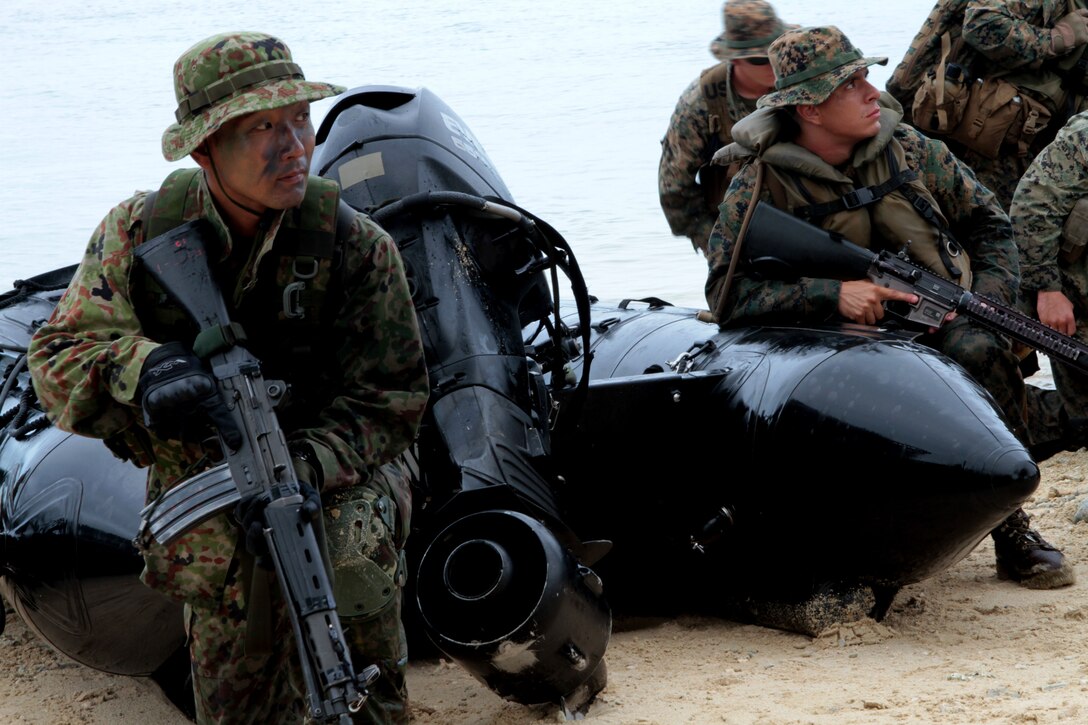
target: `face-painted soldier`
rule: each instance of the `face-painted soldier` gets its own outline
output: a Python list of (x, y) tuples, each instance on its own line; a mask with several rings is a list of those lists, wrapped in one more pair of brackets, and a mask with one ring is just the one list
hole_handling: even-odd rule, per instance
[[(400, 594), (405, 575), (402, 551), (411, 509), (407, 479), (395, 460), (414, 440), (429, 393), (418, 327), (401, 257), (390, 236), (363, 214), (341, 209), (337, 184), (309, 174), (315, 139), (309, 103), (341, 93), (342, 87), (307, 81), (283, 41), (262, 33), (240, 32), (212, 36), (187, 49), (175, 64), (176, 121), (163, 134), (162, 151), (169, 162), (190, 156), (198, 167), (176, 171), (154, 192), (141, 192), (113, 207), (94, 233), (74, 279), (53, 314), (31, 339), (29, 364), (37, 393), (52, 422), (62, 429), (104, 439), (114, 452), (148, 469), (147, 500), (218, 462), (214, 431), (222, 403), (204, 362), (192, 352), (193, 328), (181, 309), (160, 294), (134, 258), (133, 250), (153, 236), (188, 221), (205, 218), (214, 232), (207, 245), (213, 275), (267, 377), (287, 381), (293, 393), (277, 410), (301, 485), (312, 507), (321, 503), (337, 604), (357, 673), (372, 662), (382, 669), (360, 718), (368, 722), (406, 722), (406, 645), (400, 617)], [(278, 586), (260, 560), (262, 536), (246, 536), (246, 525), (261, 528), (261, 511), (243, 510), (217, 515), (166, 546), (145, 541), (143, 582), (185, 604), (198, 722), (303, 722), (306, 712), (294, 639)]]

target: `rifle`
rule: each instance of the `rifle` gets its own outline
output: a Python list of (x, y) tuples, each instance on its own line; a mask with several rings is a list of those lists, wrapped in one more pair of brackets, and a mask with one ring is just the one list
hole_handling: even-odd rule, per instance
[(746, 255), (745, 263), (753, 274), (767, 279), (794, 280), (802, 276), (847, 281), (867, 278), (877, 285), (914, 294), (919, 301), (907, 306), (906, 313), (900, 314), (884, 303), (891, 313), (908, 321), (931, 327), (940, 327), (947, 313), (954, 311), (1084, 372), (1088, 372), (1088, 346), (988, 297), (976, 294), (911, 262), (905, 251), (895, 253), (885, 250), (874, 252), (852, 243), (836, 232), (827, 231), (763, 202), (757, 202), (743, 243)]
[(336, 608), (330, 581), (312, 525), (300, 516), (301, 494), (284, 433), (273, 410), (288, 391), (283, 381), (264, 380), (258, 359), (238, 343), (245, 338), (240, 327), (230, 321), (225, 302), (210, 273), (202, 239), (214, 233), (205, 219), (182, 225), (137, 247), (134, 253), (151, 276), (200, 328), (194, 346), (210, 363), (220, 391), (243, 438), (235, 450), (219, 435), (225, 462), (171, 488), (142, 510), (139, 537), (167, 544), (205, 520), (241, 502), (265, 494), (271, 499), (264, 511), (264, 533), (277, 579), (286, 602), (298, 648), (310, 715), (316, 721), (348, 723), (368, 697), (367, 685), (378, 675), (377, 665), (371, 665), (356, 677)]

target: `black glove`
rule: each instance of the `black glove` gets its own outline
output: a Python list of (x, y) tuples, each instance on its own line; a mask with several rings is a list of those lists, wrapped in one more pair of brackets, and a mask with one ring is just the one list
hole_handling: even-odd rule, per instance
[[(237, 504), (233, 513), (243, 532), (246, 550), (253, 555), (258, 566), (268, 570), (274, 569), (264, 532), (267, 525), (264, 515), (265, 511), (271, 500), (267, 491)], [(307, 482), (299, 480), (299, 492), (303, 498), (299, 508), (300, 520), (312, 523), (321, 513), (321, 500), (317, 491)]]
[(289, 446), (291, 451), (290, 463), (295, 469), (295, 476), (298, 480), (298, 492), (302, 494), (302, 503), (299, 513), (302, 519), (312, 524), (321, 514), (321, 495), (317, 492), (321, 487), (321, 475), (318, 467), (317, 456), (313, 454), (312, 449), (309, 445), (295, 443)]
[(240, 501), (235, 507), (234, 514), (243, 532), (245, 547), (254, 557), (257, 565), (267, 570), (274, 569), (270, 553), (263, 531), (266, 526), (264, 512), (271, 499), (267, 491), (262, 493), (247, 500)]
[(236, 451), (242, 441), (242, 436), (218, 390), (217, 382), (201, 360), (185, 346), (177, 342), (169, 342), (159, 346), (147, 357), (141, 370), (137, 391), (144, 414), (145, 424), (161, 437), (169, 439), (193, 438), (195, 431), (208, 422), (218, 430), (227, 446)]

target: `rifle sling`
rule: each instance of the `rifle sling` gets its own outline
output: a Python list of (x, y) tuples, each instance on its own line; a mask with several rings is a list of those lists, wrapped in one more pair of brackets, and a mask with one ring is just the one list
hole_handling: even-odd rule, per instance
[(731, 254), (728, 270), (713, 311), (713, 320), (722, 325), (725, 308), (738, 261), (740, 257), (744, 240), (746, 236), (751, 217), (759, 201), (765, 169), (761, 158), (757, 158), (755, 162), (756, 175), (752, 195)]
[(206, 360), (212, 355), (223, 352), (238, 344), (244, 344), (247, 339), (245, 332), (239, 323), (232, 322), (228, 325), (219, 325), (201, 330), (196, 336), (193, 343), (193, 351), (201, 360)]
[(257, 565), (255, 557), (244, 547), (244, 537), (239, 537), (239, 544), (236, 551), (240, 569), (240, 581), (244, 583), (246, 620), (245, 653), (249, 656), (259, 656), (271, 654), (272, 649), (272, 623), (270, 585), (270, 572)]

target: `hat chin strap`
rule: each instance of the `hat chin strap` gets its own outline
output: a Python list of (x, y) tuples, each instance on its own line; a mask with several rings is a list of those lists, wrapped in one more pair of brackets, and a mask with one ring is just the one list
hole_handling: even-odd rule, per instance
[(217, 167), (212, 154), (211, 146), (209, 143), (208, 148), (208, 157), (211, 168), (216, 180), (217, 185), (227, 199), (235, 206), (259, 219), (263, 217), (265, 213), (253, 209), (243, 204), (230, 195), (220, 178)]

